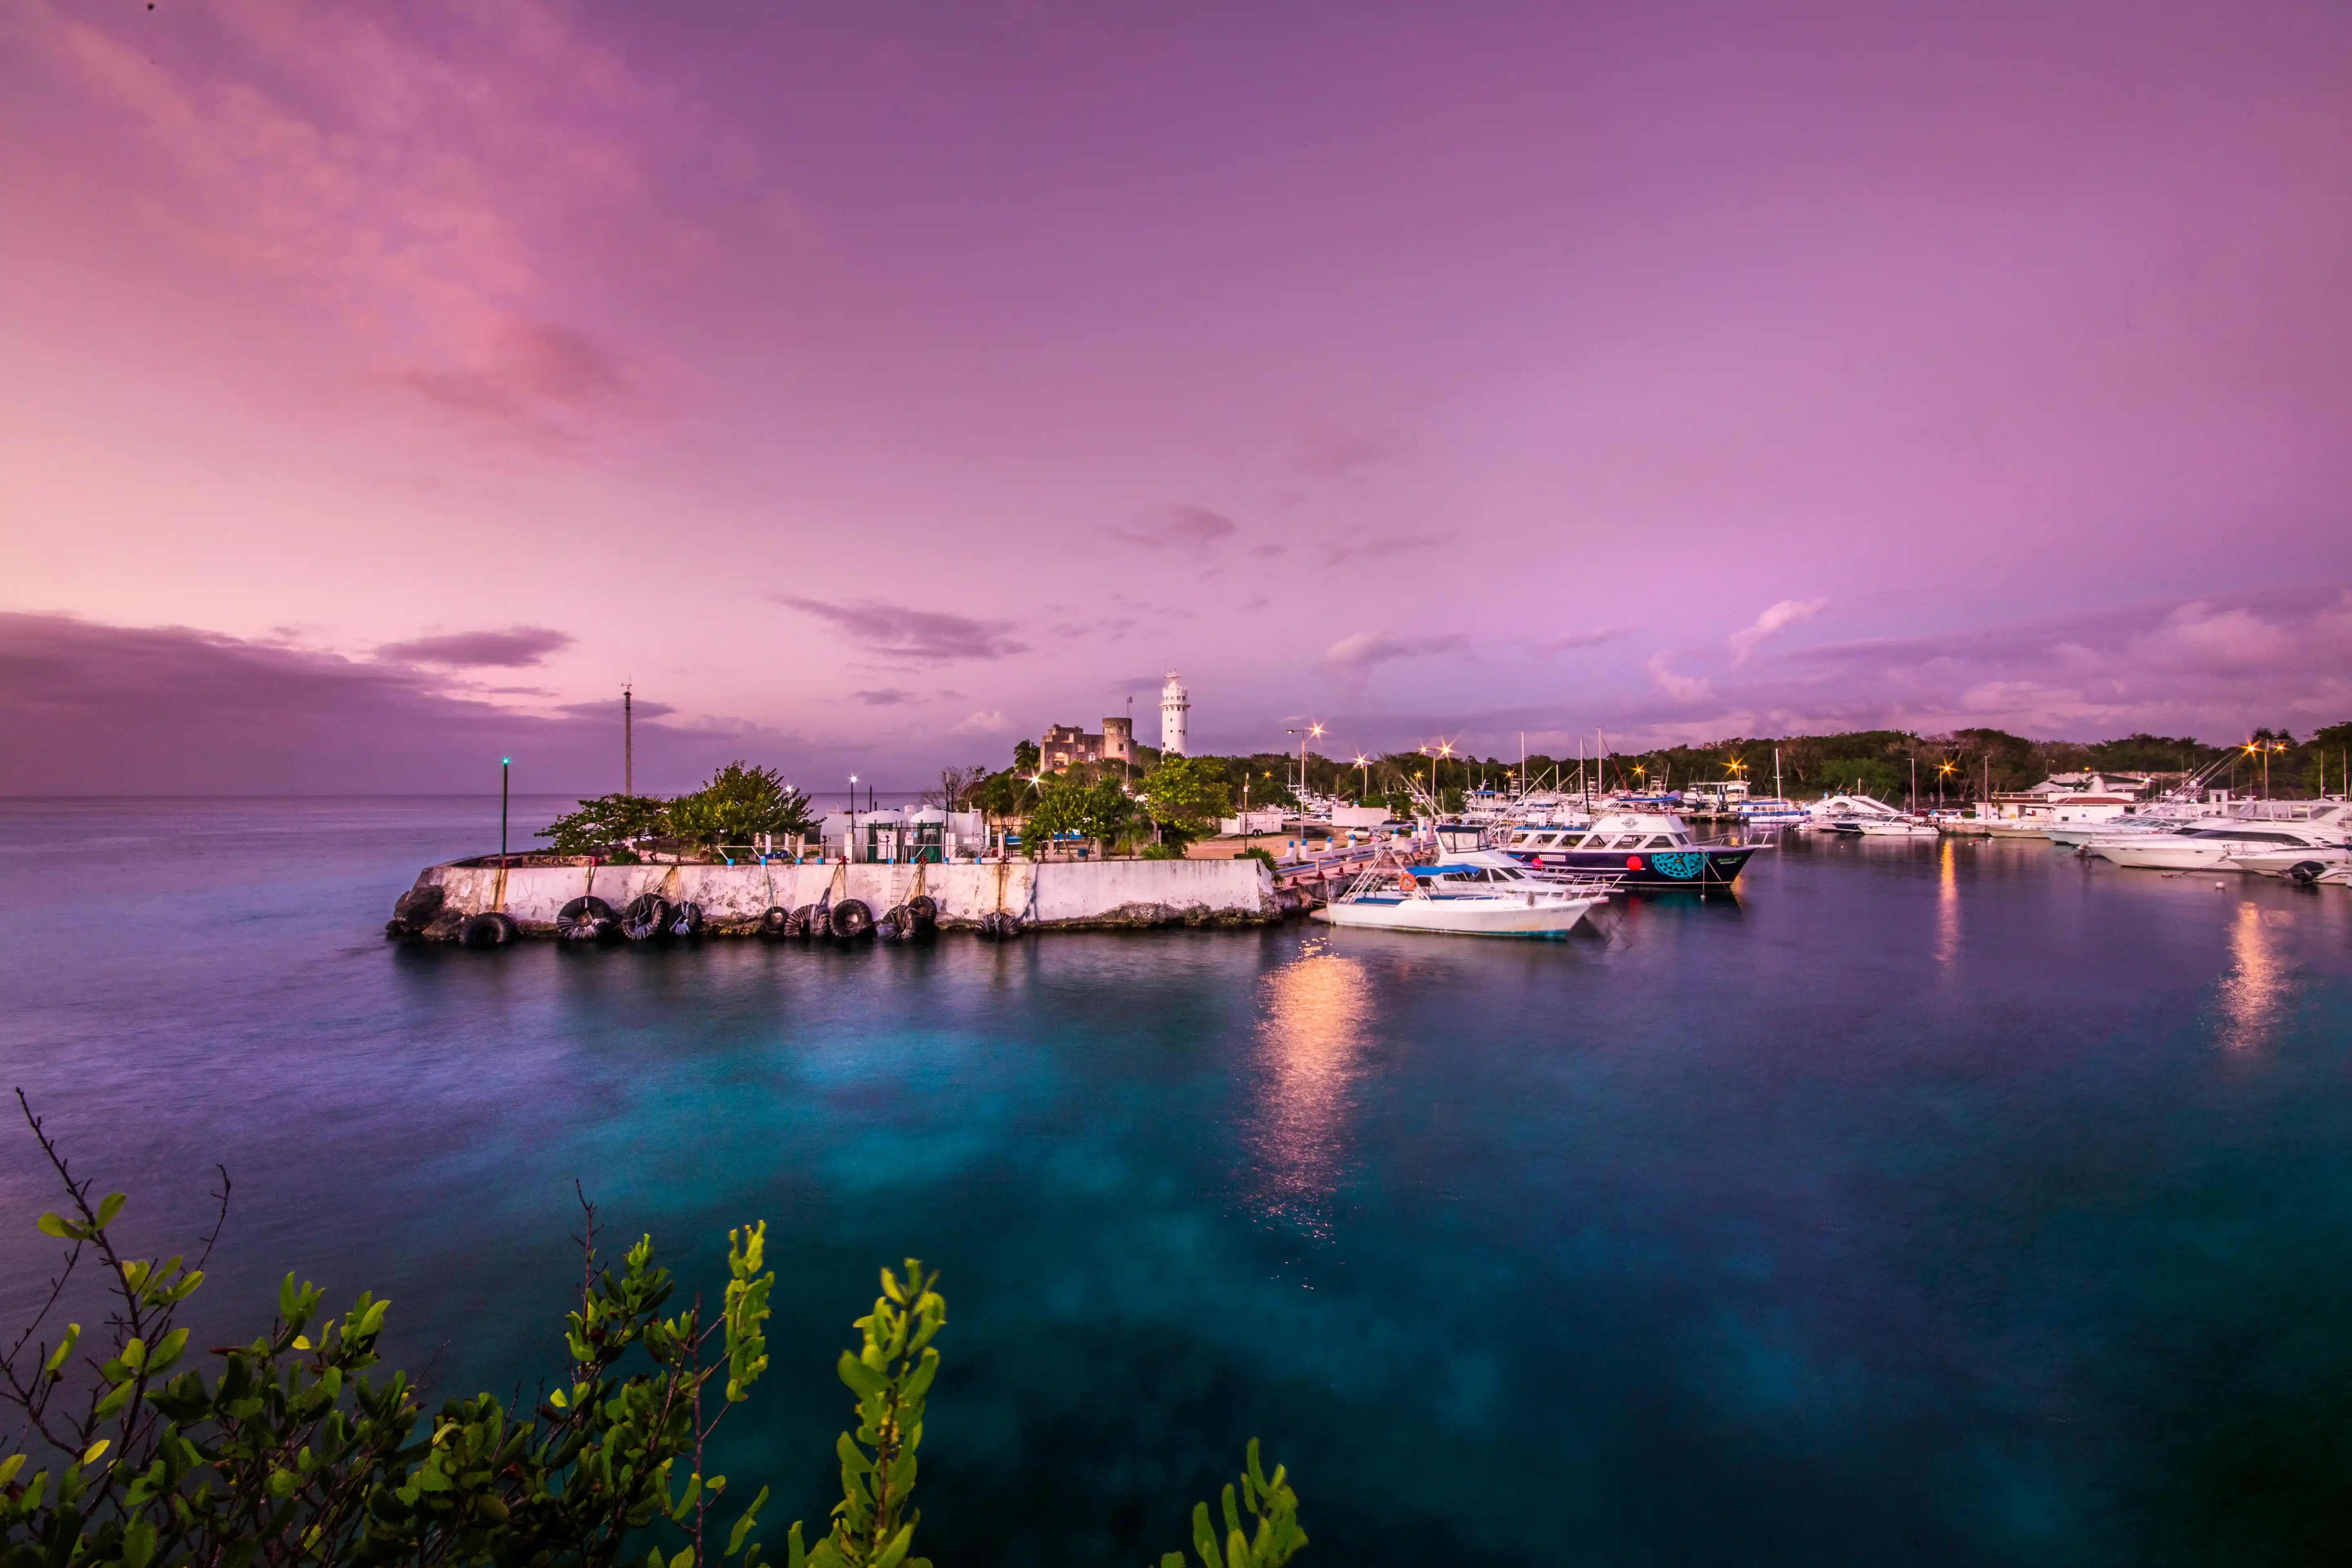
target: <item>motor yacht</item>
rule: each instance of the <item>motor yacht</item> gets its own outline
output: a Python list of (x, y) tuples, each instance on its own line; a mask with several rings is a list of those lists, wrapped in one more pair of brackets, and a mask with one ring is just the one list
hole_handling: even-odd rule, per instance
[(2243, 869), (2235, 858), (2293, 850), (2320, 850), (2343, 845), (2352, 826), (2345, 801), (2249, 801), (2226, 821), (2207, 821), (2172, 832), (2146, 833), (2095, 839), (2084, 846), (2085, 852), (2124, 868), (2171, 869)]
[[(2242, 850), (2229, 857), (2231, 867), (2242, 871), (2284, 878), (2307, 884), (2330, 879), (2330, 873), (2343, 873), (2352, 868), (2352, 847), (2340, 843), (2327, 847), (2275, 847), (2261, 850)], [(2332, 879), (2345, 879), (2340, 874)]]
[(1526, 868), (1544, 871), (1620, 875), (1622, 887), (1647, 889), (1727, 886), (1761, 846), (1695, 842), (1686, 824), (1675, 814), (1660, 812), (1612, 812), (1600, 816), (1586, 829), (1543, 826), (1517, 827), (1493, 846), (1461, 846), (1498, 848)]
[(1530, 875), (1518, 866), (1440, 864), (1369, 868), (1347, 892), (1309, 917), (1338, 927), (1388, 930), (1435, 934), (1531, 937), (1562, 937), (1580, 923), (1594, 906), (1606, 900), (1606, 890), (1580, 890)]
[(1840, 794), (1825, 797), (1808, 808), (1804, 826), (1808, 831), (1861, 834), (1866, 826), (1875, 824), (1907, 824), (1909, 819), (1892, 806), (1866, 795)]

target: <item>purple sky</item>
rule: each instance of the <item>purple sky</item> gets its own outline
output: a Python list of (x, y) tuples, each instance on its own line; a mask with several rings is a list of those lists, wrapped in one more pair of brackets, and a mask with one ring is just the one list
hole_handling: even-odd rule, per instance
[(1629, 742), (1888, 722), (2095, 737), (2145, 727), (2223, 738), (2352, 715), (2352, 13), (2334, 7), (947, 7), (394, 6), (0, 2), (0, 789), (468, 788), (505, 752), (542, 788), (617, 788), (612, 701), (625, 679), (666, 712), (642, 734), (640, 783), (670, 788), (729, 753), (905, 782), (1136, 700), (1145, 739), (1161, 672), (1184, 671), (1200, 746), (1261, 750), (1311, 715), (1339, 753), (1449, 735), (1492, 752), (1566, 748), (1598, 723)]

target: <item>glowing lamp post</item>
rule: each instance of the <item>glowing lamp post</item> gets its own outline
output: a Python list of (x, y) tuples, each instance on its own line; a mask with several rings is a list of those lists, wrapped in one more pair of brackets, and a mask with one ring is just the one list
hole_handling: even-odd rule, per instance
[(501, 769), (500, 857), (503, 866), (508, 851), (510, 758), (501, 757)]

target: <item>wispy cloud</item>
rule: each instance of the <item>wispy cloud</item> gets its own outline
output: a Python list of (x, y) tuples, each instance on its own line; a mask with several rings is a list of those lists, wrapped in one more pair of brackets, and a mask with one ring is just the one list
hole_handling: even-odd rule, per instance
[(892, 688), (856, 689), (849, 694), (850, 700), (869, 707), (888, 707), (910, 705), (925, 700), (919, 694), (901, 689)]
[(895, 658), (927, 661), (1000, 658), (1027, 651), (1027, 646), (1013, 636), (1015, 623), (913, 609), (873, 601), (837, 604), (778, 595), (774, 601), (836, 626), (866, 650)]
[(1358, 537), (1327, 542), (1323, 547), (1326, 565), (1337, 565), (1351, 561), (1381, 559), (1403, 553), (1443, 548), (1459, 537), (1459, 530), (1438, 532), (1404, 532)]
[(481, 10), (436, 11), (430, 26), (395, 11), (341, 10), (302, 16), (268, 4), (216, 5), (183, 19), (205, 30), (202, 70), (177, 63), (188, 56), (126, 39), (111, 14), (28, 0), (10, 34), (49, 58), (63, 78), (144, 134), (166, 173), (145, 195), (147, 216), (168, 238), (210, 259), (279, 281), (336, 308), (375, 380), (499, 433), (555, 434), (585, 410), (613, 406), (642, 379), (626, 357), (575, 329), (548, 324), (564, 298), (556, 279), (580, 226), (626, 213), (649, 223), (643, 200), (655, 183), (645, 161), (697, 117), (690, 104), (653, 86), (568, 10), (526, 1)]
[(948, 733), (959, 735), (994, 735), (1010, 731), (1013, 726), (1002, 710), (983, 710), (973, 712), (964, 719), (949, 727)]
[(378, 660), (448, 668), (521, 668), (540, 665), (551, 655), (574, 645), (572, 635), (551, 628), (519, 626), (504, 629), (432, 636), (383, 645), (373, 650)]
[(1671, 700), (1680, 704), (1691, 704), (1707, 701), (1713, 695), (1712, 686), (1706, 679), (1676, 674), (1671, 668), (1671, 653), (1663, 650), (1652, 655), (1644, 666), (1657, 688)]
[(639, 367), (615, 351), (579, 331), (548, 323), (503, 321), (488, 331), (482, 345), (456, 363), (398, 367), (383, 372), (378, 379), (446, 414), (502, 426), (510, 434), (538, 437), (562, 437), (566, 416), (638, 399), (646, 378)]
[(1314, 478), (1328, 480), (1345, 478), (1385, 458), (1394, 448), (1391, 439), (1369, 430), (1338, 427), (1319, 427), (1304, 433), (1297, 441), (1300, 467)]
[(1316, 669), (1352, 695), (1360, 695), (1373, 668), (1390, 661), (1459, 652), (1468, 647), (1467, 638), (1458, 634), (1408, 635), (1381, 630), (1358, 632), (1332, 643), (1318, 660)]
[(1765, 609), (1751, 625), (1733, 634), (1727, 640), (1735, 667), (1744, 663), (1758, 646), (1789, 627), (1813, 618), (1830, 602), (1825, 599), (1780, 601)]
[(1105, 525), (1101, 531), (1123, 542), (1149, 549), (1174, 551), (1199, 555), (1206, 555), (1239, 532), (1234, 520), (1205, 508), (1189, 504), (1171, 503), (1148, 508), (1125, 525)]
[(1628, 626), (1614, 626), (1562, 632), (1543, 640), (1539, 646), (1546, 651), (1558, 652), (1599, 647), (1629, 636), (1634, 628)]

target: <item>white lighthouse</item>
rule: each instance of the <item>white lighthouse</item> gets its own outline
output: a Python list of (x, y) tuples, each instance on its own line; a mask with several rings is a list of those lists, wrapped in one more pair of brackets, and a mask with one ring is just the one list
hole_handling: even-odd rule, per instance
[(1189, 696), (1177, 673), (1171, 671), (1161, 692), (1161, 732), (1160, 748), (1167, 755), (1181, 756), (1187, 754), (1188, 746), (1187, 734)]

